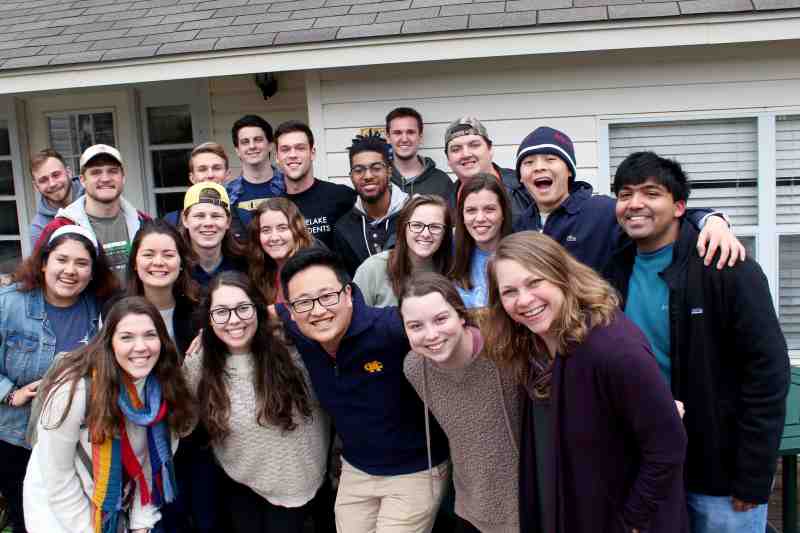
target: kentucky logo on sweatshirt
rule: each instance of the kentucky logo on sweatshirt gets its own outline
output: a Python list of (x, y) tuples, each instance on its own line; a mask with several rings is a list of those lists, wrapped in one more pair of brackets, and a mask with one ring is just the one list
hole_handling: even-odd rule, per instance
[(377, 361), (372, 361), (365, 364), (364, 367), (367, 372), (372, 373), (381, 372), (383, 369), (383, 365), (381, 362)]

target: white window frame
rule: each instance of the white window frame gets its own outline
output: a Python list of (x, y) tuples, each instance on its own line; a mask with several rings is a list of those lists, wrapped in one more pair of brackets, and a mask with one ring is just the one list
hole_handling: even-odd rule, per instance
[[(118, 115), (116, 109), (112, 107), (103, 107), (101, 108), (77, 109), (72, 109), (61, 111), (53, 111), (44, 113), (46, 124), (45, 128), (48, 138), (48, 145), (52, 147), (52, 140), (50, 136), (49, 118), (66, 118), (77, 115), (107, 113), (111, 113), (112, 117), (114, 139), (115, 143), (115, 148), (119, 149), (120, 139), (119, 124)], [(80, 175), (80, 168), (72, 168), (72, 160), (71, 155), (68, 159), (68, 165), (75, 176)], [(79, 152), (78, 157), (81, 155)]]
[[(755, 118), (757, 122), (757, 145), (758, 159), (757, 206), (758, 212), (756, 225), (740, 226), (734, 228), (738, 235), (755, 237), (756, 241), (757, 259), (768, 280), (775, 309), (779, 314), (779, 240), (782, 235), (800, 235), (800, 224), (777, 224), (776, 219), (776, 116), (800, 115), (800, 107), (787, 107), (752, 110), (740, 110), (729, 112), (679, 112), (667, 114), (643, 114), (619, 116), (602, 116), (597, 118), (598, 132), (598, 191), (603, 194), (610, 194), (611, 177), (609, 176), (610, 164), (610, 127), (615, 124), (701, 120)], [(800, 364), (800, 349), (789, 350), (789, 354), (795, 364)]]
[[(188, 174), (186, 178), (186, 186), (172, 187), (156, 187), (152, 173), (153, 165), (152, 152), (157, 151), (175, 149), (189, 149), (203, 142), (211, 140), (210, 118), (211, 114), (210, 92), (208, 79), (150, 84), (139, 89), (139, 114), (142, 126), (141, 131), (144, 156), (144, 194), (148, 212), (156, 214), (156, 194), (180, 193), (185, 192), (189, 187)], [(150, 143), (147, 108), (189, 105), (191, 114), (193, 139), (191, 144), (155, 145)]]
[(21, 151), (17, 108), (15, 99), (8, 96), (0, 96), (0, 120), (7, 122), (9, 132), (10, 156), (3, 156), (2, 160), (11, 160), (15, 195), (0, 196), (0, 200), (15, 202), (20, 233), (16, 235), (0, 235), (0, 241), (16, 241), (20, 242), (22, 257), (27, 257), (32, 252), (30, 242), (30, 225), (31, 215), (28, 210), (26, 187), (32, 187), (30, 179), (26, 179), (25, 168), (23, 164)]

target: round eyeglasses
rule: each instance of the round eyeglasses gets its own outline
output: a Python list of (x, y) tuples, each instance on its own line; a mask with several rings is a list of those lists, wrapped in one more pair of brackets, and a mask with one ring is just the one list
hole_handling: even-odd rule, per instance
[(230, 319), (231, 313), (235, 313), (240, 320), (249, 320), (255, 315), (256, 305), (252, 303), (247, 303), (243, 304), (240, 304), (233, 308), (223, 307), (217, 307), (210, 310), (210, 316), (212, 321), (217, 324), (226, 324)]

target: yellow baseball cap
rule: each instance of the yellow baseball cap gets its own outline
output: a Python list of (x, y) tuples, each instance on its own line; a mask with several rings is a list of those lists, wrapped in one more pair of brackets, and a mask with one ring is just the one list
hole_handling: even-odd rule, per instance
[(184, 211), (199, 203), (207, 203), (220, 206), (230, 212), (229, 203), (230, 205), (229, 197), (224, 187), (214, 182), (203, 182), (195, 184), (185, 192), (183, 208)]

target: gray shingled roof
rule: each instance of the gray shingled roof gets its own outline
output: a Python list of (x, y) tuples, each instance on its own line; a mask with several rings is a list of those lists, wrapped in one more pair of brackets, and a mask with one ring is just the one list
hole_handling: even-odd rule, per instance
[(673, 1), (631, 0), (217, 0), (206, 1), (187, 0), (0, 0), (0, 70), (78, 63), (88, 63), (196, 52), (408, 34), (579, 22), (800, 8), (800, 0), (677, 0)]

